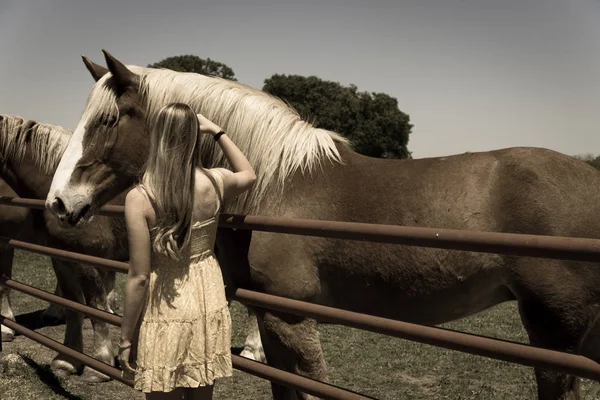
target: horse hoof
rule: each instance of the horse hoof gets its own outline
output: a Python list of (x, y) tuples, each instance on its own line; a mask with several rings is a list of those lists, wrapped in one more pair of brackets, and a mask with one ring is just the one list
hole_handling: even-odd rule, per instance
[(77, 367), (71, 363), (63, 359), (55, 358), (52, 362), (50, 367), (52, 371), (56, 376), (61, 377), (65, 377), (77, 374)]
[(261, 353), (260, 357), (259, 357), (258, 361), (264, 364), (268, 363), (267, 362), (266, 357), (264, 353)]
[(1, 341), (4, 342), (12, 342), (14, 339), (14, 333), (10, 332), (2, 332), (1, 335)]
[(107, 382), (112, 379), (108, 376), (103, 374), (93, 369), (88, 367), (84, 367), (84, 371), (82, 375), (77, 377), (76, 379), (83, 382), (90, 383), (98, 383)]
[(244, 349), (240, 354), (240, 356), (251, 360), (255, 360), (254, 353), (246, 349)]
[(263, 352), (255, 352), (247, 348), (245, 348), (240, 354), (240, 356), (263, 363), (266, 363), (266, 357)]

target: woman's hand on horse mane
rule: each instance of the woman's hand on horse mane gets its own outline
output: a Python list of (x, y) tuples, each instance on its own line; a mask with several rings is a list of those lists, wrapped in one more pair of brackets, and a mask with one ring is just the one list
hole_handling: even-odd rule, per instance
[[(226, 134), (222, 133), (218, 139), (218, 143), (234, 172), (225, 169), (221, 169), (224, 187), (224, 198), (229, 198), (234, 197), (250, 189), (256, 179), (256, 175), (250, 163), (239, 149)], [(203, 133), (214, 135), (222, 131), (221, 127), (209, 120), (201, 114), (197, 114), (200, 132)]]
[(214, 135), (220, 132), (221, 128), (217, 125), (205, 117), (201, 114), (197, 114), (197, 116), (199, 123), (199, 129), (201, 133)]

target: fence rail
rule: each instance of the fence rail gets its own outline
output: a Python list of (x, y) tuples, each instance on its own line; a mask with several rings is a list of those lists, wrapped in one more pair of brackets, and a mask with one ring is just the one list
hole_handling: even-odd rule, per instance
[[(352, 222), (348, 222), (285, 218), (264, 216), (220, 214), (219, 226), (240, 229), (332, 238), (406, 245), (415, 246), (532, 257), (595, 262), (600, 262), (600, 239), (550, 236), (461, 230), (387, 225)], [(44, 209), (44, 200), (0, 196), (0, 204), (12, 205), (22, 207)], [(98, 213), (109, 216), (123, 216), (124, 206), (106, 205)]]
[(103, 258), (54, 248), (0, 236), (0, 244), (8, 245), (14, 248), (24, 250), (35, 253), (48, 256), (66, 261), (79, 262), (98, 267), (109, 269), (116, 272), (124, 273), (128, 273), (128, 263)]
[(132, 387), (132, 382), (126, 379), (121, 376), (121, 371), (116, 368), (111, 366), (62, 344), (46, 336), (29, 329), (5, 317), (0, 315), (0, 324), (4, 325), (13, 330), (59, 353), (70, 357), (110, 377), (128, 385)]
[[(549, 350), (528, 345), (441, 328), (403, 322), (334, 308), (238, 288), (234, 292), (232, 299), (248, 305), (294, 314), (316, 319), (323, 322), (339, 324), (369, 331), (455, 350), (534, 367), (541, 367), (590, 379), (600, 380), (600, 364), (586, 357), (558, 351)], [(0, 278), (0, 283), (8, 287), (69, 308), (87, 315), (102, 319), (114, 325), (120, 326), (120, 318), (108, 313), (79, 304), (12, 280)], [(64, 252), (63, 259), (80, 262), (80, 253)], [(41, 254), (52, 255), (54, 248), (36, 245), (36, 250)], [(103, 266), (102, 258), (87, 256), (99, 266)], [(19, 248), (28, 248), (23, 243), (19, 241)], [(128, 264), (123, 262), (124, 268), (119, 272), (125, 272)], [(0, 242), (7, 238), (0, 237)], [(7, 240), (8, 245), (14, 244)]]
[[(234, 368), (268, 380), (312, 394), (327, 399), (350, 400), (372, 399), (370, 397), (347, 390), (339, 387), (283, 371), (236, 355), (232, 355), (232, 364)], [(120, 370), (61, 344), (46, 336), (40, 334), (0, 315), (0, 323), (27, 337), (60, 353), (68, 356), (92, 368), (124, 383), (132, 387), (134, 382), (123, 378), (120, 374)], [(121, 326), (122, 317), (71, 301), (25, 284), (0, 276), (0, 284), (10, 288), (65, 307), (116, 326)]]
[[(361, 223), (295, 219), (259, 216), (247, 216), (222, 214), (218, 226), (229, 228), (343, 239), (500, 254), (594, 262), (600, 262), (600, 239), (541, 236), (531, 235), (382, 225)], [(439, 328), (408, 323), (270, 295), (237, 288), (232, 298), (249, 305), (314, 318), (321, 321), (340, 324), (406, 339), (511, 362), (553, 370), (590, 379), (600, 380), (600, 365), (587, 357), (527, 345)], [(292, 374), (233, 355), (234, 368), (325, 398), (338, 399), (355, 399), (368, 397), (330, 385)], [(16, 240), (0, 237), (0, 241), (13, 247), (65, 260), (85, 263), (123, 273), (129, 269), (127, 263), (67, 251)], [(0, 280), (0, 284), (103, 320), (114, 325), (120, 325), (120, 317), (76, 303), (4, 277)], [(67, 351), (59, 344), (2, 317), (1, 323), (59, 352)], [(0, 204), (40, 209), (45, 208), (42, 200), (17, 198), (0, 196)], [(122, 216), (124, 207), (111, 205), (103, 207), (100, 214), (110, 216)], [(84, 363), (110, 376), (116, 369), (98, 361), (89, 364), (85, 359)]]

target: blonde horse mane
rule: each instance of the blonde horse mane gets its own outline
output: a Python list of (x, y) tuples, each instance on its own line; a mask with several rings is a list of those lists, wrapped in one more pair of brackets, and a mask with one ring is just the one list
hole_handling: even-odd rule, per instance
[[(341, 158), (335, 142), (346, 144), (347, 140), (337, 133), (317, 128), (302, 119), (296, 111), (281, 100), (262, 91), (236, 82), (194, 73), (185, 73), (168, 70), (126, 66), (140, 77), (140, 92), (143, 97), (149, 115), (168, 103), (179, 102), (187, 103), (197, 112), (202, 114), (223, 128), (252, 164), (258, 178), (251, 190), (227, 203), (226, 212), (247, 214), (258, 213), (261, 200), (268, 190), (271, 196), (281, 196), (285, 180), (299, 170), (303, 173), (311, 173), (317, 167), (322, 165), (323, 160), (341, 163)], [(112, 117), (118, 113), (115, 94), (104, 84), (111, 74), (107, 74), (99, 80), (90, 95), (83, 118), (89, 121), (103, 113), (103, 118)], [(205, 136), (200, 143), (203, 166), (207, 168), (223, 167), (230, 168), (225, 157), (212, 139)]]
[[(20, 117), (0, 114), (0, 162), (3, 166), (7, 161), (21, 162), (26, 161), (31, 162), (42, 169), (46, 175), (53, 175), (67, 146), (71, 133), (72, 132), (62, 127), (46, 124), (39, 123), (35, 121), (25, 119)], [(32, 157), (25, 160), (25, 156)], [(30, 153), (26, 152), (30, 149)]]

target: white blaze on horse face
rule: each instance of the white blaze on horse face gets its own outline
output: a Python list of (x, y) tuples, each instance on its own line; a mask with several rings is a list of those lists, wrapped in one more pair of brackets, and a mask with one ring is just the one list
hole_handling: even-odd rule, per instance
[[(81, 159), (83, 150), (83, 140), (85, 133), (85, 127), (87, 124), (87, 120), (82, 120), (71, 137), (68, 145), (60, 161), (53, 178), (47, 198), (47, 207), (59, 194), (63, 199), (63, 201), (68, 200), (63, 197), (69, 197), (69, 193), (66, 190), (72, 174), (78, 161)], [(85, 188), (79, 188), (78, 192)]]

